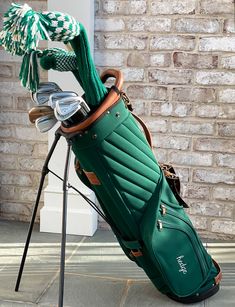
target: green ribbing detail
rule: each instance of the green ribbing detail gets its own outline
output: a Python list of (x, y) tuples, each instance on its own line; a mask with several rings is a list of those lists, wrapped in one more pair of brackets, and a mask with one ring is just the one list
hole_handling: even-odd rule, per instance
[(100, 78), (97, 72), (93, 59), (92, 59), (88, 40), (85, 28), (81, 23), (80, 26), (80, 35), (71, 40), (70, 43), (77, 57), (78, 65), (78, 73), (82, 82), (81, 86), (82, 86), (85, 93), (85, 97), (87, 102), (91, 108), (94, 108), (101, 104), (107, 94), (107, 90)]

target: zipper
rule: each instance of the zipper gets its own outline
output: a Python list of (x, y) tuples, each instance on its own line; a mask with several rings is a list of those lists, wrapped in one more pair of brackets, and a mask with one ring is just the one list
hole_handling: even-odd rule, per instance
[(163, 221), (159, 220), (157, 220), (157, 226), (160, 231), (165, 228), (173, 229), (177, 229), (179, 231), (186, 233), (192, 245), (193, 249), (197, 256), (199, 260), (200, 266), (201, 264), (201, 268), (203, 275), (204, 279), (205, 278), (207, 274), (206, 273), (206, 269), (204, 265), (204, 261), (202, 261), (202, 257), (199, 253), (195, 246), (195, 244), (191, 238), (191, 237), (188, 231), (186, 230), (182, 230), (181, 228), (174, 225), (168, 222)]
[[(166, 208), (166, 206), (162, 204), (159, 206), (161, 207), (161, 211), (162, 215), (166, 214), (167, 213), (172, 216), (181, 220), (187, 224), (195, 236), (197, 242), (200, 247), (200, 252), (201, 256), (200, 258), (204, 257), (203, 258), (205, 262), (208, 267), (208, 264), (204, 254), (201, 249), (201, 242), (200, 242), (195, 230), (189, 222), (185, 219), (176, 213), (170, 208)], [(206, 268), (204, 263), (203, 261), (203, 265), (206, 271)]]
[(157, 225), (159, 230), (161, 231), (163, 227), (163, 224), (161, 220), (157, 220)]
[(167, 212), (166, 206), (162, 204), (160, 206), (162, 215), (165, 215)]

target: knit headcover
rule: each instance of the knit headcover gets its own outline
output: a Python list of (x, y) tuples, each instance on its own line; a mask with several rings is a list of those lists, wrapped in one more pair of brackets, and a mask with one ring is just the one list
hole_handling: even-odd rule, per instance
[[(100, 79), (91, 55), (89, 44), (85, 29), (82, 24), (76, 21), (72, 16), (58, 12), (35, 12), (26, 4), (22, 5), (13, 3), (4, 15), (3, 25), (3, 29), (0, 33), (0, 44), (10, 53), (23, 56), (22, 66), (20, 72), (20, 79), (22, 85), (33, 92), (36, 92), (39, 84), (39, 79), (38, 58), (43, 69), (54, 69), (62, 71), (71, 70), (85, 92), (85, 98), (90, 107), (96, 108), (103, 100), (107, 93), (107, 90)], [(65, 43), (69, 42), (73, 49), (73, 53), (62, 49), (51, 48), (43, 51), (37, 49), (40, 40), (46, 40), (61, 41)]]
[(3, 22), (3, 29), (0, 33), (0, 44), (4, 46), (5, 49), (13, 54), (19, 55), (23, 55), (27, 52), (37, 49), (40, 40), (47, 40), (68, 42), (80, 34), (80, 25), (72, 16), (57, 12), (34, 12), (31, 7), (26, 4), (22, 5), (13, 3), (9, 9), (4, 15)]
[(17, 55), (24, 56), (20, 72), (20, 79), (23, 86), (34, 92), (36, 91), (39, 83), (38, 57), (43, 55), (43, 52), (37, 49), (40, 40), (47, 40), (68, 42), (80, 34), (80, 25), (72, 16), (58, 12), (36, 12), (27, 4), (20, 5), (20, 4), (13, 3), (4, 15), (3, 22), (3, 29), (0, 33), (0, 44), (9, 52)]

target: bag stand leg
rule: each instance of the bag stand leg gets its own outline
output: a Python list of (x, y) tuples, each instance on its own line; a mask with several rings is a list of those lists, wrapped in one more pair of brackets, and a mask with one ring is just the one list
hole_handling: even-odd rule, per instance
[(67, 149), (67, 153), (64, 172), (63, 187), (63, 203), (62, 222), (62, 226), (61, 247), (61, 251), (60, 266), (60, 270), (59, 291), (59, 298), (58, 305), (59, 307), (63, 307), (63, 303), (64, 285), (64, 278), (65, 260), (65, 256), (66, 238), (66, 234), (67, 214), (67, 209), (68, 191), (69, 187), (68, 186), (68, 180), (69, 168), (71, 153), (71, 148), (72, 144), (70, 139), (67, 139), (67, 143), (68, 145)]
[[(63, 181), (63, 200), (62, 223), (61, 248), (60, 267), (59, 290), (59, 294), (58, 307), (63, 307), (64, 282), (65, 257), (66, 239), (67, 210), (68, 190), (70, 187), (77, 191), (78, 193), (82, 195), (78, 190), (71, 186), (68, 182), (69, 168), (71, 153), (72, 144), (71, 139), (72, 135), (65, 135), (59, 128), (55, 134), (55, 138), (53, 143), (46, 158), (44, 165), (42, 169), (41, 177), (38, 191), (28, 231), (25, 245), (21, 262), (19, 270), (15, 287), (16, 293), (19, 289), (20, 284), (23, 271), (26, 258), (30, 241), (35, 220), (38, 207), (43, 186), (46, 175), (50, 172), (58, 178)], [(61, 136), (65, 137), (67, 141), (67, 152), (64, 171), (64, 177), (63, 179), (53, 172), (49, 170), (48, 165), (54, 151), (59, 140)]]
[(38, 207), (44, 182), (45, 178), (49, 171), (48, 166), (49, 162), (57, 144), (61, 136), (61, 134), (56, 132), (55, 137), (55, 138), (47, 156), (42, 169), (40, 182), (36, 199), (31, 218), (30, 224), (28, 230), (26, 241), (23, 254), (22, 257), (20, 266), (16, 283), (15, 288), (16, 293), (19, 289), (19, 287), (23, 271), (26, 258), (30, 241), (34, 224)]

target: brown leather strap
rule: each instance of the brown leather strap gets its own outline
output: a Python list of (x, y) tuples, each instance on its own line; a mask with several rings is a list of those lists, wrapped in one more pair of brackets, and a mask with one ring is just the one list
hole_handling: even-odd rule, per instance
[(88, 172), (84, 170), (83, 171), (91, 184), (94, 185), (101, 185), (101, 182), (100, 181), (94, 172)]
[(218, 263), (213, 259), (212, 259), (214, 264), (218, 271), (218, 273), (216, 277), (213, 279), (215, 279), (215, 283), (216, 285), (219, 284), (222, 278), (222, 271)]
[(139, 122), (143, 129), (147, 140), (151, 148), (153, 148), (152, 137), (150, 132), (143, 120), (138, 116), (132, 112), (131, 112), (134, 118)]
[[(92, 123), (93, 123), (113, 105), (117, 102), (120, 97), (113, 89), (111, 89), (104, 101), (100, 106), (94, 113), (81, 123), (78, 123), (77, 125), (70, 127), (65, 127), (61, 124), (61, 130), (66, 133), (73, 133), (87, 129)], [(116, 70), (112, 69), (108, 69), (101, 75), (101, 79), (104, 83), (109, 77), (111, 77), (115, 78), (115, 85), (121, 93), (121, 91), (123, 83), (123, 75), (121, 71)]]
[(185, 208), (189, 208), (188, 204), (186, 203), (185, 202), (180, 195), (180, 180), (178, 176), (176, 174), (174, 169), (172, 165), (163, 163), (159, 163), (160, 168), (161, 168), (168, 183), (174, 195), (180, 204)]
[(143, 255), (142, 253), (141, 250), (131, 250), (131, 255), (135, 257), (135, 258), (138, 257), (144, 256)]
[(100, 77), (103, 83), (105, 83), (106, 82), (108, 78), (115, 78), (115, 87), (121, 92), (123, 84), (123, 75), (121, 71), (119, 70), (111, 69), (107, 69), (102, 73)]

